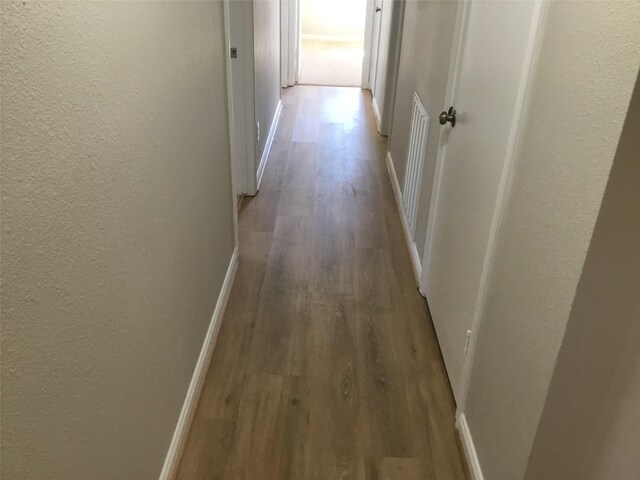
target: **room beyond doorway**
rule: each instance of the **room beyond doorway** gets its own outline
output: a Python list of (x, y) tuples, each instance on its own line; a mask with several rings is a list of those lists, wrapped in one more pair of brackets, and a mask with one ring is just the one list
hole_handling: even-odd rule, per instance
[(340, 86), (360, 86), (362, 81), (362, 67), (364, 52), (365, 24), (366, 20), (366, 0), (300, 0), (301, 14), (300, 63), (299, 84), (306, 84)]

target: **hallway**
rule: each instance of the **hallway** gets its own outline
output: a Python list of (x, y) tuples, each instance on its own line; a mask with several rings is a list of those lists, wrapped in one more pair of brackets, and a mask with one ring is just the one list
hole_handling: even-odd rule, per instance
[(344, 479), (452, 480), (468, 478), (455, 436), (453, 399), (424, 299), (418, 294), (384, 160), (386, 139), (377, 134), (370, 106), (370, 93), (356, 88), (300, 87), (283, 90), (283, 112), (258, 196), (246, 199), (240, 214), (240, 265), (179, 471), (179, 479), (323, 480)]

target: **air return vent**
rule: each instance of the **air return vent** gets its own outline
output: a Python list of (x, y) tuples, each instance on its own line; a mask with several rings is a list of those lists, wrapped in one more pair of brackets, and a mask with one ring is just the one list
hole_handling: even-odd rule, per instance
[(407, 223), (409, 227), (412, 237), (415, 235), (415, 227), (424, 161), (429, 120), (426, 111), (417, 94), (418, 93), (414, 93), (414, 99), (412, 111), (408, 152), (404, 183), (402, 194), (403, 208)]

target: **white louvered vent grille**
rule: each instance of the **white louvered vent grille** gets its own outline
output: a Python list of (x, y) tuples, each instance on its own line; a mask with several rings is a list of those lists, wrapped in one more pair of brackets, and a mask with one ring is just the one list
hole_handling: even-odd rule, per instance
[(403, 209), (407, 223), (413, 238), (415, 234), (415, 227), (424, 161), (429, 120), (426, 111), (417, 94), (415, 92), (412, 112), (408, 152), (404, 183), (402, 194)]

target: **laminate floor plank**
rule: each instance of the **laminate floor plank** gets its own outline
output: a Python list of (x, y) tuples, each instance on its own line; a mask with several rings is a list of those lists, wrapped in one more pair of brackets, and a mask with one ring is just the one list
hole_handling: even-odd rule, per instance
[(417, 290), (385, 162), (386, 139), (378, 135), (370, 106), (370, 94), (358, 88), (296, 87), (284, 90), (282, 114), (258, 196), (244, 200), (239, 217), (240, 263), (218, 339), (176, 478), (218, 480), (463, 480), (469, 478), (454, 428), (455, 406), (426, 303)]

